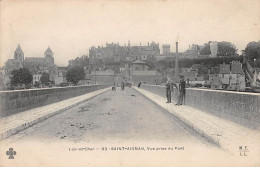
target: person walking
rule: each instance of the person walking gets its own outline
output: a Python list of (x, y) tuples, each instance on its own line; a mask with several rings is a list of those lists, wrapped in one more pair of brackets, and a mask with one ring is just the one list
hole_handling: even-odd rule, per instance
[(141, 82), (138, 83), (138, 88), (142, 87), (141, 86)]
[(171, 84), (169, 80), (168, 79), (165, 87), (166, 89), (166, 94), (167, 102), (165, 103), (171, 103)]
[(123, 92), (124, 89), (124, 85), (125, 87), (124, 82), (122, 82), (121, 85), (121, 89)]
[(186, 83), (184, 79), (184, 76), (182, 75), (180, 75), (181, 81), (180, 79), (179, 90), (179, 95), (178, 102), (175, 104), (178, 106), (182, 105), (184, 100), (186, 89), (185, 91)]

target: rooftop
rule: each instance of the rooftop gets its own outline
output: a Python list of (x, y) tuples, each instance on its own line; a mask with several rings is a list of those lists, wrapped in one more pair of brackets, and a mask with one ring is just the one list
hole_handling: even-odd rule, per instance
[(44, 54), (53, 54), (52, 49), (51, 51), (50, 47), (48, 47)]
[(144, 62), (139, 60), (135, 60), (137, 61), (132, 62), (132, 64), (147, 64)]
[(228, 64), (220, 64), (220, 74), (229, 74), (230, 72), (230, 65)]
[(23, 53), (23, 52), (21, 48), (20, 44), (19, 43), (15, 51), (16, 52), (21, 53), (19, 52)]
[(26, 57), (24, 61), (27, 62), (44, 62), (44, 58), (32, 57)]
[(238, 63), (235, 63), (231, 65), (231, 72), (234, 74), (244, 74), (244, 72), (242, 68), (242, 64)]

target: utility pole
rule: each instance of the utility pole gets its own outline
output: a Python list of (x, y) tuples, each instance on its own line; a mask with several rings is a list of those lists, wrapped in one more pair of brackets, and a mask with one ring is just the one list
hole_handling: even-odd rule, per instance
[(177, 82), (177, 78), (179, 75), (178, 60), (179, 62), (178, 49), (178, 42), (176, 42), (176, 51), (175, 64), (175, 84)]
[(96, 84), (96, 71), (97, 61), (96, 59), (95, 66), (95, 86)]

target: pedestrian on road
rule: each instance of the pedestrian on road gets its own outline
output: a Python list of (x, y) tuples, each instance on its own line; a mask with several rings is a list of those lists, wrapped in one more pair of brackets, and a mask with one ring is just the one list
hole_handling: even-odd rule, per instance
[(142, 87), (141, 86), (141, 82), (138, 83), (138, 88)]
[(181, 81), (180, 79), (179, 90), (179, 95), (178, 102), (175, 104), (178, 106), (182, 105), (185, 97), (185, 91), (186, 93), (185, 87), (186, 89), (186, 83), (184, 79), (184, 76), (182, 75), (180, 75)]
[(123, 92), (124, 88), (124, 82), (122, 82), (121, 85), (121, 89)]

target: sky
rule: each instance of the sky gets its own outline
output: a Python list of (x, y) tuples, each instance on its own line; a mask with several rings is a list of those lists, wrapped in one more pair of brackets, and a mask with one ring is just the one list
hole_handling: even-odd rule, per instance
[(19, 0), (0, 0), (0, 66), (3, 66), (6, 60), (13, 58), (14, 51), (19, 43), (26, 57), (43, 57), (46, 49), (50, 47), (54, 53), (55, 64), (59, 66), (67, 66), (70, 60), (88, 53), (90, 46), (105, 46), (106, 43), (119, 43), (121, 45), (127, 44), (130, 39), (131, 45), (146, 44), (153, 41), (160, 44), (160, 49), (162, 44), (171, 44), (171, 52), (175, 52), (175, 42), (179, 41), (179, 51), (185, 51), (192, 44), (197, 44), (202, 45), (209, 41), (228, 41), (234, 43), (240, 53), (245, 47), (249, 41), (260, 41), (260, 0), (148, 0), (105, 0)]

